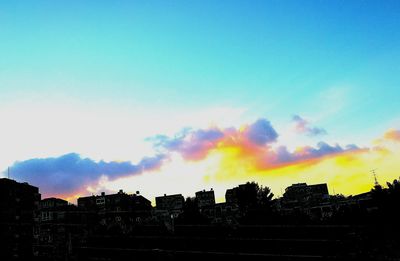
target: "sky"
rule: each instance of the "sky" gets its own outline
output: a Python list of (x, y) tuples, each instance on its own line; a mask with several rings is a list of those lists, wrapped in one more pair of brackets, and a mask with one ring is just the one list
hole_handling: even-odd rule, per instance
[(330, 193), (349, 195), (369, 191), (374, 181), (371, 170), (377, 168), (378, 181), (383, 184), (400, 176), (400, 63), (400, 1), (316, 1), (39, 1), (1, 1), (0, 8), (0, 175), (39, 186), (43, 197), (56, 196), (75, 202), (77, 197), (105, 192), (113, 193), (121, 189), (129, 193), (137, 191), (154, 202), (154, 196), (181, 193), (185, 196), (193, 196), (196, 191), (213, 188), (218, 202), (224, 201), (225, 190), (247, 181), (255, 181), (270, 188), (279, 197), (286, 187), (295, 183), (328, 183)]

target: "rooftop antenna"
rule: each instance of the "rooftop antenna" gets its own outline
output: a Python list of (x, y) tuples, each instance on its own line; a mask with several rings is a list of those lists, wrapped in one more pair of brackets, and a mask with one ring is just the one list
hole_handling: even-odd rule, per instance
[(8, 179), (10, 179), (10, 168), (9, 166), (7, 171), (8, 175)]
[(374, 186), (380, 186), (380, 184), (378, 182), (376, 172), (377, 169), (373, 169), (369, 172), (373, 172), (372, 173), (374, 177)]

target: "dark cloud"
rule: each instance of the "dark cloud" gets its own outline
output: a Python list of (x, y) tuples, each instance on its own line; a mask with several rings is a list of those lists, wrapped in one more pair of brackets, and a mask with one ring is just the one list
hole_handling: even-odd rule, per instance
[(292, 118), (292, 120), (295, 124), (295, 130), (299, 133), (305, 134), (309, 136), (314, 136), (323, 135), (327, 134), (327, 131), (325, 129), (317, 127), (312, 127), (309, 122), (298, 115), (294, 115)]
[(159, 155), (152, 157), (148, 157), (144, 158), (136, 165), (128, 161), (122, 162), (113, 162), (97, 161), (87, 158), (82, 158), (79, 154), (71, 153), (59, 157), (47, 158), (38, 158), (30, 159), (25, 161), (15, 162), (11, 168), (13, 178), (18, 180), (25, 181), (40, 187), (41, 193), (48, 195), (59, 195), (76, 192), (97, 181), (103, 174), (112, 180), (121, 177), (129, 175), (139, 174), (143, 171), (154, 169), (160, 166), (165, 156)]
[(353, 151), (361, 150), (359, 147), (353, 144), (348, 145), (343, 148), (343, 147), (337, 144), (332, 146), (325, 142), (319, 142), (316, 147), (308, 146), (302, 147), (298, 149), (293, 152), (289, 152), (285, 146), (281, 146), (270, 153), (276, 153), (275, 163), (280, 163), (299, 162), (311, 159), (318, 159), (326, 156), (331, 155)]
[(252, 124), (246, 129), (245, 133), (248, 139), (253, 143), (257, 145), (265, 145), (276, 141), (278, 136), (277, 132), (276, 132), (269, 121), (265, 119), (258, 119), (257, 121)]
[(185, 159), (192, 160), (196, 160), (205, 157), (209, 150), (213, 148), (220, 139), (224, 137), (224, 133), (218, 129), (213, 128), (211, 129), (205, 129), (194, 130), (182, 132), (175, 136), (171, 138), (163, 135), (159, 135), (150, 139), (154, 141), (154, 144), (157, 149), (165, 150), (171, 152), (179, 152)]
[(279, 147), (275, 149), (276, 150), (270, 152), (270, 154), (275, 154), (275, 157), (270, 157), (275, 160), (274, 161), (273, 163), (277, 163), (277, 164), (281, 163), (285, 163), (294, 161), (294, 157), (292, 153), (289, 152), (286, 146), (279, 146)]
[(312, 158), (321, 157), (325, 155), (343, 152), (344, 150), (342, 147), (337, 144), (334, 146), (332, 146), (324, 142), (320, 142), (317, 144), (317, 148), (311, 147), (304, 147), (302, 151), (299, 154), (300, 157), (308, 158), (308, 157)]
[(345, 146), (346, 150), (359, 150), (360, 149), (357, 145), (353, 144), (349, 144)]

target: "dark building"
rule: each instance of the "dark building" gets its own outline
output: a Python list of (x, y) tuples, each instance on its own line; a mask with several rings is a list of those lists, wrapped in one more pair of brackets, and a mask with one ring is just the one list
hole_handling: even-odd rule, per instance
[(165, 211), (171, 214), (177, 215), (183, 211), (184, 203), (184, 198), (181, 194), (169, 195), (164, 194), (164, 196), (157, 197), (155, 198), (156, 202), (156, 209), (159, 211)]
[(125, 233), (129, 227), (137, 223), (140, 223), (151, 216), (152, 205), (150, 201), (137, 193), (135, 194), (127, 194), (121, 190), (116, 194), (106, 195), (103, 191), (100, 195), (78, 198), (78, 208), (82, 211), (96, 215), (97, 221), (103, 228), (111, 229), (113, 227), (118, 231), (124, 230)]
[(63, 213), (65, 210), (64, 206), (68, 206), (68, 202), (62, 199), (56, 198), (47, 198), (40, 201), (40, 220), (41, 222), (58, 220), (62, 218)]
[(284, 193), (283, 198), (288, 201), (294, 201), (302, 203), (304, 202), (317, 201), (322, 201), (328, 199), (329, 197), (328, 188), (326, 183), (322, 184), (308, 185), (305, 183), (297, 183), (299, 184), (294, 184), (286, 188)]
[(106, 195), (103, 191), (100, 195), (85, 197), (78, 198), (78, 207), (83, 209), (90, 210), (94, 210), (119, 211), (146, 211), (151, 210), (151, 202), (147, 199), (142, 196), (137, 192), (136, 194), (127, 194), (121, 190), (116, 194)]
[(234, 187), (236, 188), (228, 189), (226, 191), (225, 196), (225, 200), (227, 204), (237, 204), (238, 202), (238, 187)]
[(39, 220), (38, 213), (39, 204), (41, 196), (37, 187), (32, 186), (27, 183), (20, 183), (10, 179), (2, 178), (0, 181), (0, 244), (1, 248), (0, 255), (0, 260), (31, 260), (33, 257), (33, 250), (32, 246), (38, 233), (38, 229), (37, 224)]
[(209, 190), (211, 191), (204, 191), (206, 190), (200, 191), (195, 193), (196, 200), (197, 202), (197, 206), (201, 209), (207, 207), (211, 207), (215, 205), (215, 195), (213, 189)]
[(84, 223), (81, 219), (82, 213), (78, 212), (76, 206), (70, 204), (65, 200), (57, 198), (48, 198), (41, 200), (39, 210), (40, 216), (39, 231), (39, 236), (37, 242), (34, 246), (34, 251), (36, 260), (54, 260), (52, 261), (61, 260), (65, 260), (65, 258), (70, 256), (70, 252), (72, 240), (77, 238), (79, 239), (81, 234), (84, 230)]
[(330, 213), (331, 209), (331, 204), (329, 200), (329, 194), (327, 184), (322, 184), (308, 185), (305, 183), (297, 183), (299, 184), (294, 184), (286, 188), (283, 197), (279, 200), (280, 208), (283, 213), (291, 213), (295, 210), (300, 211), (304, 213), (313, 218), (318, 219), (322, 218)]

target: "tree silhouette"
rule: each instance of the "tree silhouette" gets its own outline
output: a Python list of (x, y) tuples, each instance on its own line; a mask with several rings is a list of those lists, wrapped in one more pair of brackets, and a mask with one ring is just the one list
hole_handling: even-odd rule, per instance
[(399, 200), (400, 198), (400, 182), (396, 179), (392, 182), (394, 183), (387, 182), (388, 190), (388, 194), (396, 200)]
[(400, 216), (399, 212), (400, 192), (400, 181), (396, 179), (392, 182), (387, 182), (387, 188), (383, 188), (382, 186), (378, 185), (371, 190), (371, 194), (375, 204), (378, 209), (378, 213), (376, 213), (377, 218), (382, 221), (395, 223)]
[(183, 213), (181, 213), (176, 221), (179, 224), (205, 224), (208, 222), (207, 218), (203, 216), (200, 212), (198, 207), (196, 198), (187, 197), (184, 204)]
[(258, 193), (259, 187), (257, 183), (253, 182), (246, 182), (248, 183), (239, 186), (237, 194), (238, 202), (239, 207), (242, 212), (246, 212), (249, 208), (253, 208), (257, 205)]
[(238, 198), (238, 204), (241, 211), (243, 215), (242, 222), (254, 224), (259, 223), (269, 223), (272, 218), (272, 200), (274, 195), (271, 191), (269, 187), (264, 187), (253, 181), (239, 186), (237, 194)]
[(273, 200), (274, 195), (269, 187), (264, 187), (262, 186), (258, 188), (257, 195), (257, 201), (259, 206), (263, 208), (270, 208), (272, 203), (272, 198)]

